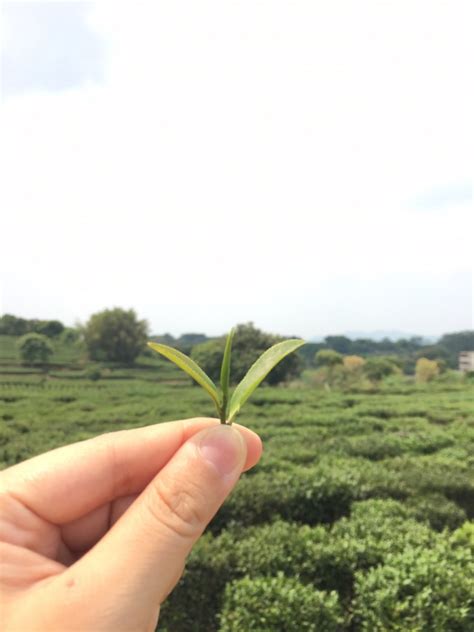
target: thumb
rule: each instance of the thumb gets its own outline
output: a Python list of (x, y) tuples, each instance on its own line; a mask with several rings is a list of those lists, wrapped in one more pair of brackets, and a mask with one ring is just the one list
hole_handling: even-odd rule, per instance
[(238, 480), (246, 461), (247, 445), (240, 432), (232, 426), (219, 425), (199, 432), (184, 444), (98, 544), (69, 570), (74, 573), (76, 582), (82, 577), (92, 594), (100, 590), (104, 598), (112, 589), (115, 595), (119, 592), (121, 600), (139, 598), (142, 608), (148, 606), (154, 608), (164, 600), (180, 578), (187, 555)]

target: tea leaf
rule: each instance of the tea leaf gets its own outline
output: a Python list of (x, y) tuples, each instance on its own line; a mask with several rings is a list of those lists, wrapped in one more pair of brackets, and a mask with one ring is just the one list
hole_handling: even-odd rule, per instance
[(147, 342), (148, 346), (165, 357), (173, 362), (190, 376), (207, 391), (214, 401), (220, 415), (222, 407), (218, 391), (213, 382), (193, 360), (181, 352), (169, 346), (152, 342)]
[(231, 398), (229, 414), (229, 422), (231, 423), (241, 407), (261, 382), (275, 366), (289, 354), (305, 344), (305, 340), (295, 339), (291, 339), (279, 343), (268, 349), (251, 367), (245, 376), (236, 388)]
[(228, 335), (225, 348), (221, 369), (220, 383), (223, 397), (221, 422), (225, 424), (227, 416), (228, 398), (230, 374), (230, 366), (232, 342), (234, 334), (234, 329), (232, 329)]

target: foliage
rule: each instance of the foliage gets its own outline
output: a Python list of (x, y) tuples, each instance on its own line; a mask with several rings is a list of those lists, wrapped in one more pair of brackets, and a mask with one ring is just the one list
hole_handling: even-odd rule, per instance
[(324, 349), (317, 352), (315, 357), (315, 361), (317, 366), (323, 366), (333, 368), (339, 365), (343, 365), (343, 356), (339, 352), (331, 350), (324, 350)]
[(163, 344), (177, 348), (182, 352), (189, 355), (191, 352), (194, 346), (213, 340), (201, 333), (185, 333), (177, 338), (168, 333), (163, 333), (165, 334), (151, 336), (151, 340), (156, 343)]
[(438, 343), (441, 348), (445, 349), (448, 355), (447, 361), (450, 368), (457, 369), (458, 365), (458, 356), (461, 351), (474, 351), (474, 330), (467, 330), (459, 332), (446, 334), (442, 336)]
[[(199, 333), (183, 333), (176, 341), (176, 345), (179, 349), (185, 353), (189, 354), (195, 345), (203, 343), (207, 341), (207, 336), (203, 334)], [(172, 343), (166, 343), (168, 344), (175, 345)]]
[(455, 529), (461, 525), (466, 519), (466, 513), (460, 506), (453, 501), (446, 498), (443, 494), (434, 492), (425, 494), (420, 496), (414, 496), (407, 499), (406, 506), (411, 516), (420, 521), (427, 521), (432, 529), (437, 531), (441, 531), (446, 528), (451, 529)]
[(402, 632), (408, 631), (431, 630), (435, 632), (443, 632), (450, 630), (469, 632), (474, 628), (474, 559), (472, 550), (466, 547), (456, 545), (456, 541), (441, 537), (433, 548), (419, 547), (408, 547), (401, 553), (388, 555), (384, 564), (365, 573), (361, 572), (357, 573), (355, 607), (355, 619), (358, 623), (357, 629), (371, 631), (396, 630)]
[(236, 416), (246, 401), (264, 379), (283, 359), (303, 345), (305, 341), (298, 339), (291, 339), (280, 342), (267, 349), (252, 365), (230, 396), (229, 390), (230, 380), (230, 365), (234, 330), (232, 329), (227, 338), (222, 359), (220, 375), (220, 390), (218, 390), (213, 382), (195, 361), (178, 350), (168, 346), (152, 342), (147, 343), (151, 348), (173, 362), (181, 369), (195, 380), (208, 393), (215, 403), (218, 415), (222, 424), (232, 424)]
[(352, 340), (344, 336), (327, 336), (325, 339), (325, 343), (329, 349), (331, 349), (341, 354), (350, 354), (352, 347)]
[[(219, 380), (222, 359), (225, 347), (225, 338), (222, 337), (217, 339), (204, 342), (194, 346), (191, 353), (191, 357), (206, 373), (215, 383)], [(241, 379), (243, 375), (238, 376), (231, 370), (231, 375), (236, 379)], [(234, 358), (235, 356), (235, 348), (234, 350)]]
[[(312, 591), (338, 592), (340, 608), (351, 632), (366, 630), (466, 630), (474, 627), (463, 619), (461, 601), (468, 607), (472, 566), (456, 558), (474, 550), (474, 383), (461, 375), (448, 372), (425, 384), (395, 374), (367, 387), (363, 380), (345, 392), (335, 382), (331, 392), (303, 384), (258, 390), (244, 409), (243, 422), (261, 434), (265, 448), (260, 464), (242, 476), (242, 480), (192, 552), (179, 585), (163, 606), (159, 629), (169, 632), (217, 632), (226, 588), (241, 580), (272, 581), (283, 573), (286, 579)], [(79, 349), (58, 339), (50, 341), (54, 348), (47, 378), (40, 367), (20, 365), (17, 356), (16, 337), (0, 337), (0, 467), (10, 465), (50, 449), (106, 432), (188, 417), (213, 414), (212, 403), (201, 389), (190, 388), (186, 375), (156, 354), (149, 358), (140, 355), (134, 367), (102, 366), (98, 382), (85, 377), (99, 365), (82, 363)], [(417, 559), (423, 560), (429, 571), (421, 569)], [(336, 372), (349, 373), (340, 364)]]
[(357, 372), (361, 370), (365, 363), (365, 361), (362, 357), (355, 355), (348, 355), (343, 358), (343, 362), (344, 368), (351, 372)]
[[(238, 325), (235, 329), (231, 366), (231, 376), (233, 383), (240, 382), (254, 362), (270, 347), (284, 340), (284, 338), (266, 333), (254, 327), (252, 323)], [(224, 337), (197, 345), (192, 349), (191, 357), (200, 365), (213, 381), (219, 380), (222, 355), (225, 344)], [(277, 384), (298, 376), (302, 369), (302, 362), (298, 354), (291, 354), (275, 367), (265, 380), (267, 384)]]
[(459, 332), (444, 334), (439, 341), (438, 344), (449, 352), (453, 353), (458, 353), (462, 351), (474, 351), (474, 330), (467, 330)]
[(146, 321), (139, 321), (134, 310), (124, 310), (120, 308), (116, 308), (102, 311), (91, 316), (84, 329), (84, 340), (91, 359), (123, 363), (128, 365), (132, 364), (140, 353), (145, 348), (148, 327)]
[(0, 335), (6, 335), (21, 336), (27, 333), (37, 333), (52, 338), (59, 336), (64, 329), (64, 325), (59, 320), (43, 320), (33, 319), (29, 320), (9, 314), (5, 314), (0, 317)]
[(449, 360), (450, 354), (446, 348), (438, 344), (434, 345), (426, 346), (420, 349), (415, 355), (416, 359), (421, 358), (426, 358), (430, 360), (442, 360), (446, 362)]
[(240, 632), (244, 630), (255, 632), (282, 632), (318, 631), (333, 632), (340, 631), (343, 623), (343, 617), (337, 593), (326, 593), (315, 590), (309, 586), (304, 586), (296, 580), (280, 576), (272, 578), (249, 579), (245, 578), (229, 584), (226, 589), (219, 632)]
[(230, 524), (238, 524), (244, 526), (272, 521), (277, 518), (302, 522), (308, 524), (329, 523), (348, 513), (352, 500), (357, 497), (357, 483), (348, 476), (346, 472), (337, 472), (331, 466), (316, 465), (311, 468), (298, 467), (287, 471), (277, 471), (269, 473), (259, 472), (242, 480), (237, 492), (231, 496), (213, 520), (210, 527), (213, 532), (218, 532)]
[(36, 364), (44, 364), (48, 362), (53, 352), (53, 348), (47, 337), (43, 335), (34, 333), (26, 334), (19, 339), (17, 344), (20, 356), (23, 363), (31, 365)]
[(60, 321), (54, 320), (48, 321), (40, 321), (34, 330), (38, 333), (46, 336), (50, 338), (54, 338), (59, 336), (64, 330), (64, 325)]
[(416, 365), (415, 373), (417, 382), (428, 382), (435, 378), (440, 372), (438, 364), (436, 361), (432, 360), (422, 357), (417, 360)]
[(102, 375), (100, 368), (93, 366), (91, 366), (86, 368), (84, 372), (84, 377), (92, 381), (96, 381), (100, 379)]
[(32, 331), (30, 321), (15, 316), (10, 314), (3, 314), (0, 318), (0, 334), (5, 335), (21, 336), (27, 333)]
[(60, 335), (60, 339), (63, 344), (70, 345), (76, 344), (80, 340), (81, 334), (79, 329), (66, 327)]
[(364, 366), (364, 372), (367, 377), (372, 380), (377, 381), (400, 371), (392, 358), (386, 357), (369, 357)]

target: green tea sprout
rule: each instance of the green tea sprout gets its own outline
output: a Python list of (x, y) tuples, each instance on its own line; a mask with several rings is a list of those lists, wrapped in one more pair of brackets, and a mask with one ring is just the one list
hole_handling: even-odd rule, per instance
[(299, 339), (289, 339), (276, 344), (265, 351), (250, 368), (242, 380), (237, 386), (229, 399), (231, 351), (234, 329), (232, 329), (227, 338), (221, 367), (220, 384), (220, 390), (196, 362), (178, 350), (163, 344), (148, 342), (148, 346), (174, 363), (203, 387), (213, 400), (222, 424), (231, 424), (245, 402), (273, 368), (288, 355), (303, 345), (306, 341)]

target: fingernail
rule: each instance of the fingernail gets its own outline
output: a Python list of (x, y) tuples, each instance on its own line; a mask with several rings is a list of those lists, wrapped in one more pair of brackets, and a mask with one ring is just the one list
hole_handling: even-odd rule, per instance
[(246, 444), (240, 433), (232, 427), (224, 425), (220, 425), (206, 431), (199, 443), (199, 449), (203, 457), (214, 466), (221, 476), (228, 476), (238, 469), (242, 469), (244, 465), (246, 456)]

